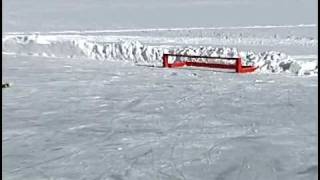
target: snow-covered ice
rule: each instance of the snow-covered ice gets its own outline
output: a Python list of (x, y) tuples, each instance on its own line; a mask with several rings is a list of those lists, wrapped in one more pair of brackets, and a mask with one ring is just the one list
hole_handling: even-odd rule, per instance
[[(4, 179), (57, 179), (154, 180), (167, 179), (196, 180), (212, 179), (219, 180), (246, 180), (253, 179), (274, 180), (281, 179), (290, 180), (315, 179), (318, 175), (317, 149), (318, 87), (318, 36), (316, 20), (316, 1), (261, 0), (229, 1), (218, 0), (184, 1), (180, 0), (102, 1), (35, 1), (7, 0), (3, 2), (4, 17), (2, 43), (3, 82), (9, 82), (11, 86), (2, 90), (2, 125), (3, 165), (2, 174)], [(259, 66), (256, 72), (249, 74), (226, 73), (202, 68), (166, 69), (161, 67), (161, 59), (164, 52), (183, 54), (234, 57), (242, 57), (245, 65)]]
[(262, 179), (313, 179), (317, 174), (316, 148), (317, 144), (317, 77), (306, 77), (260, 74), (242, 75), (199, 70), (166, 69), (132, 65), (115, 62), (94, 61), (86, 59), (56, 59), (40, 57), (24, 57), (4, 56), (4, 77), (14, 83), (11, 88), (3, 90), (3, 175), (5, 179), (179, 179), (248, 179), (258, 177)]

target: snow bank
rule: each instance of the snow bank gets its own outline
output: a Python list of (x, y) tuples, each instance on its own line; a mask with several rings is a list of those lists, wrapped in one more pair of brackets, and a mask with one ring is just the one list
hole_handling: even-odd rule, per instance
[(244, 60), (243, 65), (252, 65), (258, 67), (257, 72), (264, 73), (276, 73), (287, 72), (299, 75), (318, 75), (318, 67), (317, 60), (309, 62), (296, 60), (289, 56), (281, 52), (270, 51), (258, 53), (251, 51), (239, 51), (235, 48), (223, 47), (213, 47), (209, 46), (203, 47), (181, 47), (157, 46), (145, 44), (135, 40), (118, 40), (109, 42), (107, 41), (93, 41), (87, 38), (79, 36), (65, 39), (54, 36), (42, 36), (35, 34), (37, 35), (25, 35), (21, 36), (17, 35), (11, 35), (3, 37), (3, 53), (12, 54), (28, 55), (65, 58), (88, 58), (100, 60), (107, 60), (131, 62), (135, 64), (139, 64), (160, 66), (162, 63), (162, 54), (166, 52), (178, 54), (191, 55), (217, 56), (224, 57), (242, 57)]

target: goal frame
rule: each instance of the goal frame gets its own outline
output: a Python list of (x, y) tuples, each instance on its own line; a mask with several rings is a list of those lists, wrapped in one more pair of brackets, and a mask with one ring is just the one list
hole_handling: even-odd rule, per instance
[[(169, 54), (165, 53), (162, 58), (163, 60), (163, 67), (168, 68), (176, 68), (188, 66), (199, 67), (201, 67), (227, 69), (234, 69), (236, 73), (245, 73), (254, 72), (257, 68), (258, 67), (250, 66), (242, 66), (242, 58), (240, 57), (221, 57), (215, 56), (217, 57), (207, 56), (185, 55), (177, 54)], [(215, 59), (228, 60), (234, 60), (236, 64), (227, 64), (211, 63), (199, 62), (187, 61), (179, 62), (169, 63), (169, 56), (180, 57), (199, 58)]]

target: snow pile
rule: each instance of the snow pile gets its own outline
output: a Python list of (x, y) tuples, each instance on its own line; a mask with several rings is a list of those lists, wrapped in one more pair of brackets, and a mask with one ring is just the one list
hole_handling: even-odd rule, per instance
[(317, 61), (305, 62), (307, 61), (298, 61), (293, 59), (289, 56), (284, 53), (280, 52), (271, 51), (259, 53), (257, 54), (251, 51), (249, 52), (240, 52), (239, 54), (245, 61), (246, 65), (250, 64), (251, 65), (258, 67), (258, 71), (262, 73), (274, 73), (289, 72), (298, 75), (313, 75), (318, 74), (318, 68)]
[(101, 60), (113, 60), (128, 61), (132, 61), (135, 63), (142, 63), (149, 64), (157, 62), (160, 62), (163, 53), (163, 49), (150, 46), (144, 46), (141, 42), (137, 41), (125, 41), (106, 43), (102, 43), (90, 42), (83, 40), (75, 42), (75, 46), (82, 50), (83, 53), (88, 57)]
[(318, 61), (308, 61), (310, 62), (294, 61), (290, 66), (290, 67), (289, 71), (295, 74), (300, 75), (318, 75)]
[(69, 58), (90, 58), (100, 60), (130, 61), (134, 63), (146, 64), (159, 63), (161, 60), (163, 52), (163, 48), (159, 48), (145, 45), (138, 41), (127, 41), (121, 40), (114, 42), (96, 42), (78, 38), (72, 39), (60, 39), (58, 40), (50, 38), (44, 38), (40, 36), (16, 36), (18, 37), (5, 38), (3, 41), (3, 52), (9, 54), (13, 54), (41, 56), (45, 55), (50, 57)]
[[(252, 51), (239, 51), (235, 48), (223, 47), (213, 47), (209, 46), (191, 47), (193, 46), (183, 47), (153, 46), (134, 40), (120, 40), (110, 42), (104, 41), (92, 41), (85, 37), (75, 37), (67, 39), (59, 38), (56, 36), (48, 36), (32, 35), (18, 36), (10, 35), (12, 36), (3, 38), (3, 52), (13, 54), (25, 55), (44, 56), (66, 58), (88, 58), (100, 60), (107, 60), (131, 62), (137, 64), (161, 66), (163, 53), (169, 53), (187, 55), (225, 57), (241, 57), (243, 60), (243, 65), (252, 65), (258, 68), (257, 72), (266, 73), (276, 73), (287, 72), (299, 75), (317, 75), (318, 71), (317, 61), (306, 62), (304, 61), (298, 61), (281, 52), (269, 51), (260, 53), (256, 53)], [(227, 64), (234, 63), (233, 61), (219, 60), (223, 63)]]
[(204, 56), (221, 57), (238, 57), (238, 51), (236, 48), (220, 47), (218, 48), (209, 46), (207, 47), (200, 46), (202, 47), (185, 47), (169, 50), (169, 53), (172, 53), (186, 55), (195, 55)]

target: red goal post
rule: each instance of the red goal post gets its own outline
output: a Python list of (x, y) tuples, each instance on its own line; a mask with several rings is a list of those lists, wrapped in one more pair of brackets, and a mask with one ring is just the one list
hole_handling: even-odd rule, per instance
[[(221, 57), (201, 56), (190, 55), (172, 54), (163, 54), (163, 67), (170, 68), (176, 68), (188, 66), (199, 67), (215, 68), (228, 69), (234, 69), (236, 73), (246, 73), (255, 71), (258, 67), (250, 66), (242, 66), (242, 61), (241, 57), (235, 57), (237, 58), (231, 57)], [(179, 60), (176, 60), (170, 61), (168, 57), (174, 57)], [(224, 63), (218, 62), (216, 61), (222, 61), (227, 62), (229, 63)], [(227, 61), (234, 61), (234, 63), (231, 63)], [(206, 61), (200, 60), (202, 59), (207, 59)], [(212, 60), (214, 61), (209, 61)]]

